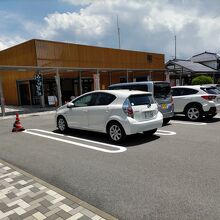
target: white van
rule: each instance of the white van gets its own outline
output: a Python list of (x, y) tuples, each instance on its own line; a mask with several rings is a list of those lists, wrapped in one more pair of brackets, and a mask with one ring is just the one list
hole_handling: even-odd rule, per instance
[(144, 81), (140, 82), (135, 82), (123, 83), (113, 84), (108, 87), (111, 90), (121, 89), (136, 90), (151, 92), (153, 95), (158, 104), (158, 109), (163, 115), (163, 120), (164, 124), (168, 123), (170, 120), (174, 115), (174, 108), (173, 101), (171, 93), (171, 87), (169, 82), (161, 81)]

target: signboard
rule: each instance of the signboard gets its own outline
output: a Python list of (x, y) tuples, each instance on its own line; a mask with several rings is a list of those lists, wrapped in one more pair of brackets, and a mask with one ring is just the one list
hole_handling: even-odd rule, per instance
[(48, 96), (48, 104), (51, 105), (56, 106), (57, 104), (57, 97), (55, 96)]
[(35, 89), (36, 95), (37, 96), (42, 96), (43, 94), (43, 79), (41, 75), (42, 74), (36, 74), (35, 79), (35, 87), (36, 91)]

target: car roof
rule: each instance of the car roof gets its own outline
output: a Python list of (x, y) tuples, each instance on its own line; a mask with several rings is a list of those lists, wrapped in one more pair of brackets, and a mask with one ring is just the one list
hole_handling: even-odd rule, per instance
[(197, 89), (204, 88), (208, 88), (215, 87), (215, 85), (214, 84), (210, 85), (212, 84), (205, 84), (201, 85), (190, 85), (178, 86), (174, 86), (170, 88), (193, 88)]
[(98, 92), (102, 92), (112, 94), (116, 96), (127, 97), (130, 95), (143, 94), (153, 94), (150, 92), (148, 92), (136, 90), (118, 89), (120, 90), (97, 90), (90, 92), (93, 93)]
[(130, 82), (120, 83), (112, 84), (108, 87), (118, 86), (123, 85), (121, 86), (126, 85), (139, 85), (156, 83), (156, 84), (159, 83), (164, 83), (171, 84), (169, 82), (165, 81), (141, 81), (139, 82)]
[(198, 85), (185, 85), (183, 86), (173, 86), (170, 88), (196, 88), (198, 89), (202, 86)]

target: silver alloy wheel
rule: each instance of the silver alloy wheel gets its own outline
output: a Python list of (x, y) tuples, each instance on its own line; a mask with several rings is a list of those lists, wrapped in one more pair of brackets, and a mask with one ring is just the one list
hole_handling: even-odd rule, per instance
[(187, 114), (187, 115), (190, 120), (195, 120), (199, 119), (200, 115), (200, 112), (198, 108), (192, 107), (188, 109)]
[(63, 132), (64, 131), (65, 131), (67, 127), (66, 124), (65, 119), (61, 117), (58, 119), (58, 126), (59, 130)]
[(122, 133), (121, 129), (118, 125), (114, 124), (112, 125), (111, 125), (109, 130), (109, 134), (112, 140), (117, 141), (119, 141), (122, 137)]

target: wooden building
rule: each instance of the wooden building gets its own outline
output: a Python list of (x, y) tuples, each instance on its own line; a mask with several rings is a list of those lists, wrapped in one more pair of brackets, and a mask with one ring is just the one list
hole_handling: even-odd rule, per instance
[(42, 98), (36, 95), (36, 86), (35, 75), (40, 73), (43, 78), (43, 102), (48, 105), (48, 97), (58, 93), (57, 88), (57, 82), (56, 77), (59, 76), (59, 81), (61, 89), (62, 98), (62, 102), (69, 100), (71, 96), (77, 96), (88, 91), (96, 89), (106, 89), (110, 84), (129, 81), (158, 80), (165, 80), (164, 71), (165, 66), (164, 61), (164, 54), (153, 53), (107, 48), (74, 44), (33, 39), (0, 52), (0, 75), (3, 87), (3, 91), (5, 99), (5, 103), (9, 105), (39, 105)]

